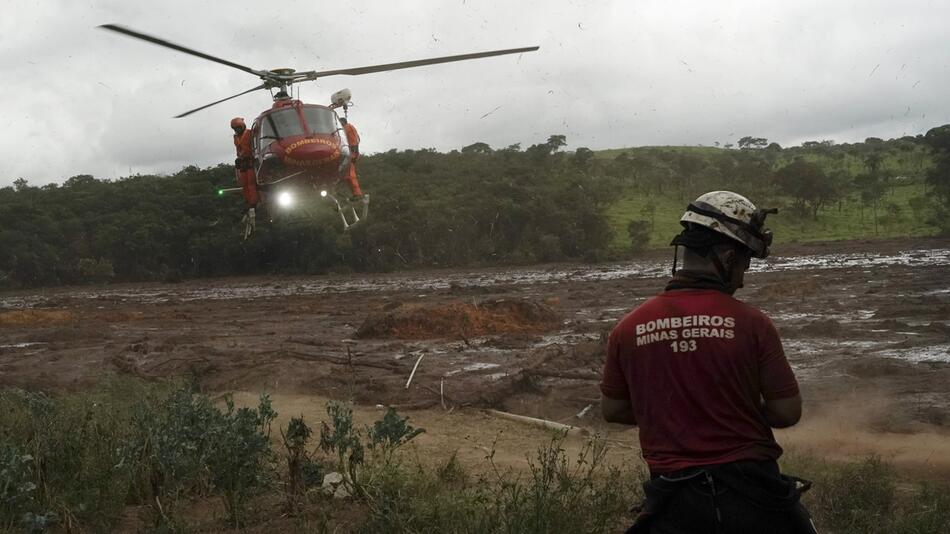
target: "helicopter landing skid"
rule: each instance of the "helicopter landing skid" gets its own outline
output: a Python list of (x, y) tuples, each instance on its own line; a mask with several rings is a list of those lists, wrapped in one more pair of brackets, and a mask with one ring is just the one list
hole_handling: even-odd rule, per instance
[[(340, 216), (343, 226), (345, 232), (367, 218), (368, 214), (368, 208), (370, 199), (368, 194), (364, 194), (358, 201), (361, 206), (359, 215), (352, 201), (344, 208), (336, 197), (328, 193), (325, 198), (333, 204), (335, 209)], [(347, 209), (351, 216), (352, 222), (347, 220)]]

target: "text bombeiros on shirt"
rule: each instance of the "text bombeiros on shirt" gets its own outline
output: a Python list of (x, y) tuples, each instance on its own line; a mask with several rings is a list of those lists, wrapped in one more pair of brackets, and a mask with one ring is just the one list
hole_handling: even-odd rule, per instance
[(637, 347), (660, 341), (665, 341), (685, 339), (715, 338), (734, 339), (734, 335), (735, 318), (715, 315), (691, 315), (687, 316), (662, 318), (642, 323), (636, 325)]

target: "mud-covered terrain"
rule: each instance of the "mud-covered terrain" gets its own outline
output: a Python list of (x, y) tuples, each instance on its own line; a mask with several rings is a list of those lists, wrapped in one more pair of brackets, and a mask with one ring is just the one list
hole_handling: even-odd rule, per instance
[[(634, 262), (586, 266), (578, 265), (295, 278), (288, 277), (203, 280), (181, 283), (72, 288), (0, 294), (0, 385), (58, 390), (80, 388), (113, 373), (152, 379), (186, 376), (210, 391), (268, 392), (290, 409), (303, 411), (306, 399), (353, 399), (368, 412), (381, 404), (394, 405), (429, 425), (430, 436), (467, 434), (490, 427), (479, 408), (489, 407), (607, 431), (616, 443), (635, 444), (635, 431), (599, 422), (597, 400), (605, 332), (630, 309), (661, 289), (670, 266), (667, 252)], [(779, 254), (754, 269), (737, 296), (768, 312), (782, 333), (787, 355), (798, 375), (806, 402), (806, 415), (799, 427), (779, 433), (781, 443), (834, 458), (879, 453), (908, 469), (939, 478), (950, 472), (950, 240), (906, 240), (779, 247)], [(460, 447), (429, 437), (433, 446)]]

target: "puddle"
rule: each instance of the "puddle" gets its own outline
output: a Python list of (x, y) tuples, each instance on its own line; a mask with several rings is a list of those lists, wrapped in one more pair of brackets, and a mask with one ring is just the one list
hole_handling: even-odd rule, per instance
[[(501, 364), (480, 362), (476, 362), (463, 366), (462, 368), (453, 370), (445, 373), (445, 376), (451, 376), (465, 372), (470, 372), (490, 369), (499, 368)], [(500, 373), (504, 376), (506, 373)]]
[[(486, 270), (416, 273), (371, 276), (321, 277), (282, 280), (280, 284), (261, 285), (247, 282), (243, 285), (226, 281), (216, 281), (220, 286), (181, 286), (172, 292), (165, 288), (104, 289), (67, 291), (48, 295), (31, 295), (0, 298), (0, 308), (34, 308), (54, 299), (70, 298), (77, 299), (133, 301), (147, 303), (156, 303), (266, 298), (325, 293), (412, 291), (424, 296), (427, 292), (445, 290), (453, 286), (474, 287), (551, 284), (567, 281), (593, 282), (632, 278), (667, 278), (670, 262), (653, 260), (609, 264), (586, 268), (568, 266), (500, 271)], [(776, 257), (767, 262), (754, 263), (751, 272), (772, 272), (855, 267), (914, 266), (944, 265), (950, 263), (950, 248), (904, 251), (890, 255), (861, 253)]]
[(543, 336), (541, 340), (533, 344), (531, 347), (538, 348), (561, 344), (575, 344), (582, 341), (592, 341), (600, 339), (600, 333), (583, 333), (561, 332), (557, 334)]
[(878, 352), (877, 355), (916, 363), (927, 362), (941, 362), (950, 363), (950, 344), (942, 344), (909, 348), (905, 349), (891, 349)]
[(827, 317), (820, 314), (810, 313), (788, 312), (777, 312), (768, 314), (773, 320), (781, 322), (788, 321), (811, 320), (826, 319)]
[(0, 349), (7, 348), (25, 348), (35, 346), (44, 345), (49, 344), (46, 342), (21, 342), (23, 343), (6, 344), (0, 345)]

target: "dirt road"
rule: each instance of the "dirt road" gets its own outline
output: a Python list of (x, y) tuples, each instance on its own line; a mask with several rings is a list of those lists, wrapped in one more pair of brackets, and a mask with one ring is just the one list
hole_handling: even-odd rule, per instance
[[(80, 388), (110, 374), (129, 374), (149, 379), (192, 376), (208, 391), (271, 392), (278, 410), (320, 418), (327, 398), (355, 400), (361, 417), (371, 418), (378, 404), (396, 405), (430, 430), (418, 446), (440, 453), (461, 450), (480, 457), (493, 432), (509, 430), (501, 445), (513, 459), (536, 447), (543, 434), (484, 414), (478, 409), (490, 407), (606, 431), (626, 458), (635, 457), (636, 431), (601, 423), (597, 416), (597, 381), (603, 359), (602, 337), (625, 312), (661, 289), (669, 266), (666, 251), (635, 262), (591, 266), (563, 265), (513, 269), (452, 270), (362, 276), (288, 277), (204, 280), (175, 284), (115, 285), (0, 294), (0, 386), (57, 389)], [(880, 453), (906, 469), (941, 477), (950, 472), (950, 240), (911, 240), (785, 247), (781, 254), (748, 276), (748, 284), (737, 296), (770, 313), (779, 328), (806, 398), (806, 416), (798, 427), (778, 433), (781, 443), (838, 458)]]

